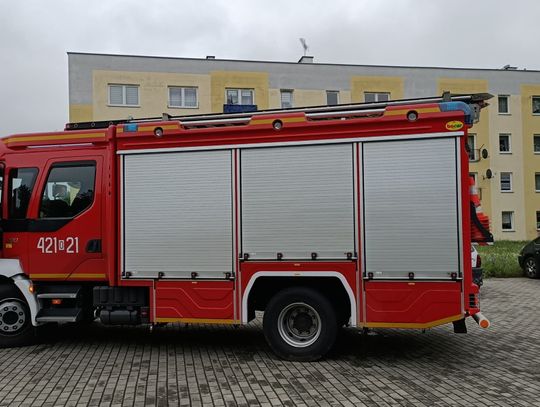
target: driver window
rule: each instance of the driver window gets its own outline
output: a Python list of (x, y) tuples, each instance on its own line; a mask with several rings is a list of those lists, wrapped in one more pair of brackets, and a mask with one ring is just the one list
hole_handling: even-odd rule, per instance
[(11, 169), (9, 175), (9, 192), (10, 196), (9, 205), (9, 219), (24, 219), (26, 218), (31, 196), (38, 171), (36, 168), (19, 168), (17, 169)]
[(49, 173), (43, 192), (39, 216), (41, 218), (68, 218), (76, 216), (91, 206), (94, 198), (95, 163), (91, 163), (63, 163), (52, 167)]

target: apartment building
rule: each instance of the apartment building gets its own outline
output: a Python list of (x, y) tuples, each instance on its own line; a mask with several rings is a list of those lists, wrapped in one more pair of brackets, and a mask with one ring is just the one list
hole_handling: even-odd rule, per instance
[(490, 217), (495, 238), (501, 240), (528, 240), (540, 235), (540, 71), (530, 71), (507, 66), (500, 69), (477, 69), (354, 65), (315, 63), (313, 57), (305, 56), (296, 62), (225, 60), (208, 57), (204, 59), (73, 53), (68, 53), (69, 71), (69, 105), (71, 122), (159, 116), (164, 112), (174, 115), (201, 114), (215, 112), (294, 107), (434, 96), (446, 91), (457, 93), (489, 92), (494, 95), (489, 107), (483, 110), (481, 122), (471, 130), (468, 141), (470, 146), (470, 170), (480, 191), (483, 208)]

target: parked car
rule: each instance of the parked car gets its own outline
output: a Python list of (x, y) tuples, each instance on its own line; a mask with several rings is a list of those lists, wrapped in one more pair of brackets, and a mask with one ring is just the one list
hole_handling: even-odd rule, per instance
[(472, 263), (473, 281), (476, 284), (480, 287), (483, 285), (483, 270), (481, 267), (481, 258), (476, 249), (474, 245), (471, 245), (471, 259)]
[(536, 238), (524, 246), (521, 250), (518, 257), (519, 265), (523, 270), (525, 275), (530, 278), (540, 278), (540, 269), (538, 266), (540, 259), (540, 237)]

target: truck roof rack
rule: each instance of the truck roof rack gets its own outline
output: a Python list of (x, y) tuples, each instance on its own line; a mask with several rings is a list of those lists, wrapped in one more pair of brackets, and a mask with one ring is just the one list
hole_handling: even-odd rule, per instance
[(106, 128), (112, 125), (176, 120), (181, 122), (186, 127), (202, 127), (244, 124), (256, 116), (280, 113), (305, 113), (308, 118), (329, 118), (341, 116), (368, 116), (383, 112), (386, 107), (405, 105), (450, 102), (463, 102), (467, 104), (478, 104), (483, 107), (487, 105), (486, 101), (494, 96), (488, 93), (464, 94), (453, 94), (446, 92), (440, 97), (403, 99), (390, 101), (361, 103), (354, 103), (334, 105), (330, 106), (326, 105), (320, 106), (271, 109), (240, 113), (218, 113), (177, 116), (173, 116), (163, 112), (161, 117), (134, 118), (96, 121), (66, 123), (65, 130), (82, 130)]

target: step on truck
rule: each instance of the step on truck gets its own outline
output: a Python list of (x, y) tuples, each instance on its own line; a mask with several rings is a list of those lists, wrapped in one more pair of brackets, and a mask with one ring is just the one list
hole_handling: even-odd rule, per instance
[(446, 93), (441, 97), (227, 114), (151, 118), (66, 124), (65, 131), (7, 136), (0, 140), (1, 214), (0, 303), (0, 347), (17, 346), (32, 341), (40, 325), (100, 320), (102, 324), (127, 325), (176, 323), (247, 324), (263, 311), (263, 331), (270, 348), (280, 357), (293, 360), (316, 360), (331, 350), (339, 327), (424, 329), (453, 322), (455, 332), (466, 332), (465, 318), (472, 317), (483, 327), (490, 325), (479, 310), (478, 288), (472, 281), (470, 244), (492, 242), (488, 218), (480, 214), (469, 187), (467, 133), (491, 94), (451, 95)]

